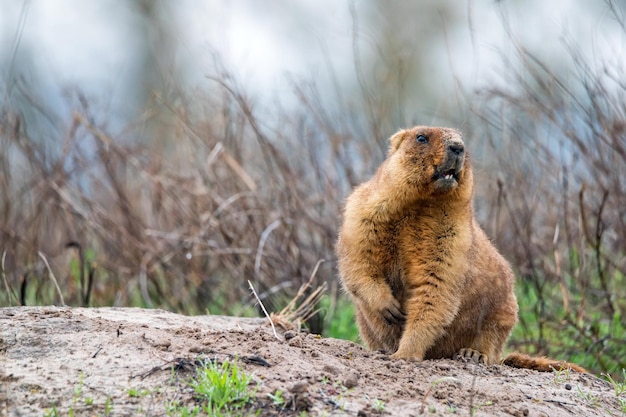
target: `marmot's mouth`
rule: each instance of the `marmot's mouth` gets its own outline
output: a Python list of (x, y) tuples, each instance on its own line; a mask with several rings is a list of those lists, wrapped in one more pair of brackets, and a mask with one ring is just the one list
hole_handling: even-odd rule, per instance
[(442, 178), (447, 180), (452, 179), (458, 181), (459, 178), (458, 175), (455, 170), (450, 170), (443, 172), (441, 175)]
[(464, 164), (464, 160), (462, 156), (449, 152), (443, 164), (434, 167), (434, 173), (432, 179), (434, 183), (435, 190), (439, 192), (445, 192), (455, 188), (459, 185), (460, 179)]
[(434, 182), (435, 181), (440, 180), (453, 180), (457, 182), (459, 181), (459, 171), (458, 173), (455, 169), (451, 169), (445, 170), (440, 172), (436, 166), (435, 168), (435, 173), (433, 177)]

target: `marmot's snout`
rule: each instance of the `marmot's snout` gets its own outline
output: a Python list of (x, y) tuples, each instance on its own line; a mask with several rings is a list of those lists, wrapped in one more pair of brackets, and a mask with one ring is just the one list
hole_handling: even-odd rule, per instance
[(464, 147), (463, 143), (458, 143), (458, 142), (449, 145), (447, 151), (451, 154), (457, 156), (462, 156), (464, 152)]
[(433, 178), (437, 190), (441, 192), (449, 191), (457, 186), (463, 169), (465, 153), (464, 149), (464, 145), (462, 141), (455, 141), (446, 144), (445, 159), (442, 165), (435, 167), (435, 172)]
[(448, 165), (452, 171), (453, 169), (458, 181), (458, 176), (462, 170), (464, 159), (464, 146), (462, 142), (457, 142), (448, 145), (447, 150), (448, 156), (447, 154)]

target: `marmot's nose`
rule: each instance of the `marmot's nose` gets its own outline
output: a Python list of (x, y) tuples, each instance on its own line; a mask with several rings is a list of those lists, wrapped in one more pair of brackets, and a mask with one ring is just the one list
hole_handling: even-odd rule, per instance
[(458, 156), (462, 155), (464, 151), (464, 147), (463, 144), (457, 144), (452, 144), (448, 146), (448, 151)]

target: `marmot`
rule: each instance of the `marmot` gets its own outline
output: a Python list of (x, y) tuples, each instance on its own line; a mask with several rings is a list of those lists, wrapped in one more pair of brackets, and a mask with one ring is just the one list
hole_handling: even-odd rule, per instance
[[(371, 179), (357, 187), (347, 199), (336, 248), (340, 278), (355, 304), (357, 321), (361, 337), (370, 349), (393, 352), (392, 357), (416, 360), (463, 357), (487, 364), (499, 363), (506, 340), (517, 321), (518, 306), (514, 291), (514, 275), (509, 264), (498, 252), (475, 220), (472, 206), (473, 176), (468, 155), (460, 132), (454, 129), (419, 126), (395, 133), (390, 139), (390, 148), (386, 159)], [(508, 365), (546, 371), (567, 367), (580, 371), (585, 370), (575, 365), (544, 358), (535, 358), (515, 353), (503, 360)]]

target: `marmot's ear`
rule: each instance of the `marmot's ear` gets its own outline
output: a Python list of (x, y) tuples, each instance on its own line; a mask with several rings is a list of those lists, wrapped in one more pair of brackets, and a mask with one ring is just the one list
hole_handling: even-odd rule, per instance
[(389, 139), (391, 147), (389, 152), (390, 154), (394, 152), (398, 149), (404, 138), (404, 136), (406, 132), (405, 130), (401, 130), (396, 133)]

